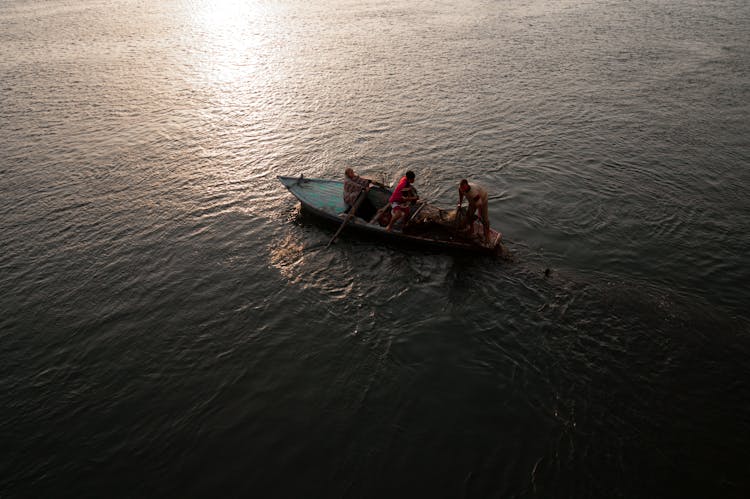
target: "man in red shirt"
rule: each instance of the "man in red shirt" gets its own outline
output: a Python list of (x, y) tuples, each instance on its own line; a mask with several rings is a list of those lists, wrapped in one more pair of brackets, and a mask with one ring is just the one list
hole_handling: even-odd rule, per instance
[(390, 232), (394, 223), (401, 218), (406, 216), (406, 222), (410, 213), (410, 209), (409, 205), (411, 201), (419, 199), (411, 185), (415, 180), (415, 175), (413, 171), (407, 171), (404, 177), (401, 178), (396, 188), (389, 199), (392, 213), (391, 219), (387, 226), (386, 230)]

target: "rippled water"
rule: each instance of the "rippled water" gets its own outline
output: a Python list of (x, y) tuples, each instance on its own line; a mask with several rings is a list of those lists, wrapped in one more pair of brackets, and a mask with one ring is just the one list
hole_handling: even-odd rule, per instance
[[(750, 5), (741, 0), (587, 1), (381, 1), (9, 0), (0, 4), (0, 283), (0, 496), (22, 496), (505, 497), (747, 497), (750, 455), (750, 318), (747, 312), (750, 134)], [(411, 168), (423, 197), (451, 207), (459, 178), (474, 179), (490, 189), (490, 217), (514, 253), (513, 263), (424, 252), (345, 237), (324, 250), (333, 232), (303, 213), (275, 176), (341, 177), (346, 165), (389, 183)]]

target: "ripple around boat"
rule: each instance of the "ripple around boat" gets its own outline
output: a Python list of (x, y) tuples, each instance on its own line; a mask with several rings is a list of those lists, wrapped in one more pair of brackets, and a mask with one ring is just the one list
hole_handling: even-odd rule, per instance
[[(417, 202), (412, 207), (409, 221), (404, 228), (401, 224), (396, 224), (391, 232), (387, 231), (383, 223), (378, 222), (376, 212), (387, 205), (391, 191), (383, 187), (373, 186), (354, 216), (347, 223), (345, 230), (354, 230), (361, 234), (376, 236), (390, 241), (440, 249), (471, 253), (480, 253), (508, 257), (509, 252), (502, 242), (502, 233), (490, 228), (490, 236), (487, 242), (483, 240), (483, 225), (475, 220), (468, 229), (459, 230), (461, 216), (466, 217), (466, 209), (447, 211), (430, 204)], [(279, 180), (302, 204), (303, 209), (323, 219), (341, 225), (346, 219), (346, 206), (342, 198), (343, 182), (335, 180), (286, 176), (278, 176)]]

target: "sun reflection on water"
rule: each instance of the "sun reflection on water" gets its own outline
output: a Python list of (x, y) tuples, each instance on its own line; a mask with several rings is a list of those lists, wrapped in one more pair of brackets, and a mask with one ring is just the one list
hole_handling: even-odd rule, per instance
[(198, 10), (198, 18), (206, 26), (224, 29), (231, 29), (232, 27), (241, 26), (248, 17), (248, 15), (260, 10), (258, 2), (243, 0), (214, 0), (202, 2)]
[[(284, 28), (285, 10), (277, 4), (260, 0), (184, 0), (180, 7), (183, 28), (176, 74), (182, 81), (185, 98), (180, 101), (186, 108), (180, 112), (186, 117), (184, 135), (200, 153), (200, 172), (190, 171), (194, 178), (206, 179), (199, 182), (192, 180), (188, 183), (198, 196), (207, 197), (209, 201), (241, 207), (250, 202), (246, 188), (251, 185), (256, 189), (256, 179), (267, 174), (268, 164), (253, 160), (263, 155), (252, 154), (268, 139), (269, 121), (275, 110), (269, 103), (276, 90), (274, 83), (279, 77), (282, 65), (278, 64), (279, 34)], [(267, 199), (253, 200), (255, 207), (261, 206)]]
[(294, 236), (289, 233), (284, 240), (277, 243), (271, 248), (269, 253), (271, 265), (277, 269), (281, 274), (285, 278), (292, 282), (298, 282), (303, 273), (298, 271), (305, 263), (305, 249), (303, 243)]
[(267, 8), (260, 2), (252, 0), (196, 0), (191, 3), (190, 21), (194, 29), (197, 68), (201, 76), (217, 86), (217, 90), (224, 92), (227, 85), (242, 84), (250, 79), (259, 77), (258, 67), (264, 55), (264, 40), (268, 39), (267, 31), (269, 27)]

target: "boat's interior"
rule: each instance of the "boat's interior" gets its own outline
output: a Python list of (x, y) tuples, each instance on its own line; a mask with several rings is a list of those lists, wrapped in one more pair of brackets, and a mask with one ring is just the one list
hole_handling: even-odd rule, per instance
[[(456, 219), (457, 212), (444, 210), (429, 204), (424, 204), (417, 202), (412, 208), (410, 219), (404, 232), (408, 234), (437, 240), (450, 241), (471, 238), (470, 234), (463, 233), (459, 229)], [(367, 198), (362, 202), (357, 210), (356, 216), (366, 222), (378, 224), (383, 227), (388, 224), (390, 215), (388, 207), (389, 191), (378, 187), (373, 187), (368, 193)], [(461, 212), (465, 217), (465, 208)]]
[(378, 211), (378, 210), (387, 206), (390, 195), (389, 191), (380, 187), (372, 187), (365, 198), (357, 209), (356, 216), (366, 221), (371, 221)]

